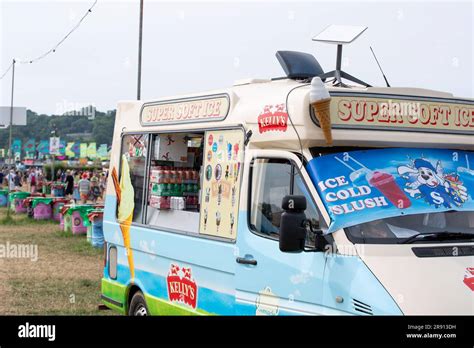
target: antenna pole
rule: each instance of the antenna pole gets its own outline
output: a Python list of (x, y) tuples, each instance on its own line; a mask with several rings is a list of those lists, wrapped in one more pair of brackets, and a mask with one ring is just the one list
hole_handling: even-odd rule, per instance
[(373, 55), (380, 70), (386, 83), (387, 87), (391, 87), (382, 69), (374, 52), (371, 46), (370, 45), (370, 49)]
[(342, 83), (341, 79), (341, 75), (342, 57), (342, 44), (338, 44), (337, 47), (337, 56), (335, 76), (337, 83), (341, 84)]

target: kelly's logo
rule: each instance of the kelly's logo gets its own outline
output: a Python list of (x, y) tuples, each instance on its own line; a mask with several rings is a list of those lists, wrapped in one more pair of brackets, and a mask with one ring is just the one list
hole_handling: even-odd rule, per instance
[(262, 113), (258, 116), (259, 132), (262, 133), (268, 131), (281, 131), (286, 132), (287, 128), (288, 120), (288, 114), (286, 111), (285, 104), (281, 104), (273, 105), (266, 105)]
[(173, 302), (179, 302), (187, 305), (195, 309), (197, 304), (197, 287), (196, 283), (192, 277), (191, 271), (192, 272), (191, 268), (182, 267), (182, 268), (172, 263), (167, 277), (168, 293), (169, 300)]
[(470, 267), (472, 268), (467, 268), (466, 271), (463, 282), (473, 291), (474, 291), (474, 267)]

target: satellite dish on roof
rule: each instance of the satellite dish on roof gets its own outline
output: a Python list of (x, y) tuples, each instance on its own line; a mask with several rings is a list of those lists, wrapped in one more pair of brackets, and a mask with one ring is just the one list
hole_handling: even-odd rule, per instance
[(343, 45), (351, 43), (361, 35), (369, 27), (362, 26), (332, 25), (331, 25), (311, 39), (314, 41), (332, 44), (337, 44), (337, 50), (336, 69), (320, 76), (321, 79), (333, 77), (333, 85), (345, 87), (346, 85), (342, 82), (342, 78), (362, 85), (370, 88), (370, 85), (341, 70), (342, 54), (342, 49)]

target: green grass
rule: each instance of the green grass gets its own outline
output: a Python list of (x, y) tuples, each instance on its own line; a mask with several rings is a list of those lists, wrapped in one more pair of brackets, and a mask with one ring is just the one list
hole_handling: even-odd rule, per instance
[(37, 245), (38, 249), (38, 260), (34, 262), (28, 259), (21, 259), (9, 258), (0, 260), (1, 269), (0, 274), (0, 315), (6, 314), (25, 315), (115, 315), (114, 311), (99, 311), (98, 306), (101, 302), (101, 283), (103, 264), (103, 250), (94, 248), (87, 242), (85, 235), (75, 235), (61, 231), (58, 222), (50, 220), (35, 220), (23, 214), (12, 213), (6, 220), (6, 208), (0, 208), (0, 243)]
[(7, 215), (7, 208), (0, 208), (0, 214), (2, 217), (0, 220), (0, 225), (6, 226), (35, 225), (47, 225), (52, 224), (52, 220), (36, 220), (27, 216), (26, 214), (20, 214), (12, 213), (9, 215)]
[(1, 219), (0, 220), (0, 225), (7, 225), (5, 226), (12, 225), (16, 225), (18, 220), (13, 218), (11, 215), (6, 215)]
[(87, 279), (76, 279), (72, 280), (51, 278), (40, 281), (18, 277), (10, 280), (9, 285), (16, 295), (12, 304), (18, 313), (26, 313), (34, 315), (94, 315), (113, 314), (109, 311), (98, 311), (97, 307), (100, 302), (100, 287), (97, 282)]

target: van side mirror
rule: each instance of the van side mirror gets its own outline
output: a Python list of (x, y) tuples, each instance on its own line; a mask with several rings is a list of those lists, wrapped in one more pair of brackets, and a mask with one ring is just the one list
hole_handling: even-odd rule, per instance
[(284, 211), (281, 216), (280, 224), (279, 247), (282, 252), (291, 252), (296, 253), (304, 250), (306, 234), (306, 229), (305, 224), (306, 220), (306, 216), (304, 212), (306, 209), (306, 200), (305, 196), (290, 195), (283, 197), (282, 204), (282, 208)]

